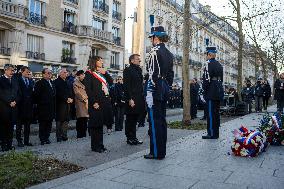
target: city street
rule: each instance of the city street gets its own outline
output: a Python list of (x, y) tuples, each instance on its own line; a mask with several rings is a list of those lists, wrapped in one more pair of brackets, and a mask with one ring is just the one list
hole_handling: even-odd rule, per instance
[[(155, 160), (146, 160), (142, 157), (148, 150), (142, 149), (138, 152), (113, 161), (89, 168), (83, 171), (36, 186), (30, 188), (33, 189), (47, 188), (62, 189), (66, 188), (70, 189), (79, 187), (84, 189), (93, 188), (120, 188), (124, 189), (145, 188), (167, 188), (171, 189), (188, 188), (261, 188), (265, 189), (268, 188), (278, 189), (283, 188), (284, 182), (283, 168), (284, 162), (284, 148), (280, 147), (270, 146), (266, 152), (255, 158), (243, 158), (230, 155), (230, 148), (233, 137), (231, 132), (234, 128), (238, 128), (242, 124), (252, 129), (256, 128), (263, 114), (252, 114), (232, 120), (221, 125), (221, 137), (217, 140), (202, 140), (201, 137), (205, 131), (196, 132), (189, 134), (179, 139), (168, 143), (167, 155), (166, 159), (161, 161)], [(89, 153), (90, 159), (100, 156), (94, 153)], [(59, 145), (53, 144), (48, 147), (43, 148), (49, 149)], [(275, 105), (268, 110), (275, 111)], [(89, 161), (86, 159), (81, 159), (81, 161)], [(75, 151), (79, 154), (83, 151)], [(73, 147), (76, 143), (69, 145)], [(123, 145), (128, 148), (133, 148), (125, 145)], [(108, 156), (106, 153), (101, 156)], [(60, 149), (64, 151), (65, 147)]]

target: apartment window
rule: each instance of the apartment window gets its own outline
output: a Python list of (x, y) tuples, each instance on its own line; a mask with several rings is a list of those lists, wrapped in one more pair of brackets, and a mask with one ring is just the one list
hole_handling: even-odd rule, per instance
[(113, 11), (118, 12), (119, 12), (120, 6), (120, 2), (114, 1), (113, 2), (113, 8), (112, 6)]
[(75, 21), (75, 13), (70, 12), (66, 11), (64, 11), (64, 22), (67, 23), (73, 23), (74, 25)]
[(44, 47), (43, 41), (43, 37), (38, 36), (29, 34), (27, 36), (27, 51), (32, 52), (43, 53), (43, 45)]
[(0, 30), (0, 49), (2, 47), (6, 47), (7, 45), (5, 43), (6, 39), (5, 41), (5, 30)]
[(30, 12), (41, 16), (42, 15), (47, 15), (45, 14), (46, 10), (46, 4), (38, 0), (30, 0), (29, 3), (29, 10)]
[(112, 52), (111, 57), (111, 65), (119, 65), (119, 53), (116, 52)]
[(119, 37), (120, 29), (116, 27), (112, 27), (112, 32), (114, 37)]
[(62, 43), (63, 47), (62, 52), (64, 57), (74, 57), (75, 53), (74, 54), (75, 48), (75, 44), (71, 42), (67, 41), (63, 41)]
[(95, 29), (104, 30), (105, 22), (105, 21), (95, 18), (93, 18), (92, 25)]
[(98, 56), (99, 54), (99, 49), (95, 48), (92, 48), (91, 55), (91, 57)]
[(93, 0), (93, 6), (98, 9), (102, 4), (105, 4), (105, 0)]

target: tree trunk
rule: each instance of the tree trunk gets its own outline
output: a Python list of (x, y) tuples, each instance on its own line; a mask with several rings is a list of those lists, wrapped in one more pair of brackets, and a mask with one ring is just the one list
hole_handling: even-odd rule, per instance
[(191, 33), (192, 27), (190, 15), (190, 6), (191, 0), (186, 0), (184, 6), (184, 18), (183, 37), (183, 57), (182, 68), (183, 88), (183, 125), (189, 125), (190, 123), (191, 118), (190, 111), (190, 92), (189, 73), (189, 57), (191, 42)]
[(241, 9), (240, 2), (239, 0), (235, 0), (236, 4), (237, 11), (237, 15), (238, 33), (239, 40), (238, 45), (238, 64), (237, 69), (238, 67), (237, 87), (237, 91), (239, 96), (241, 96), (242, 85), (243, 77), (242, 63), (243, 53), (243, 45), (244, 41), (243, 30), (243, 26), (241, 14)]

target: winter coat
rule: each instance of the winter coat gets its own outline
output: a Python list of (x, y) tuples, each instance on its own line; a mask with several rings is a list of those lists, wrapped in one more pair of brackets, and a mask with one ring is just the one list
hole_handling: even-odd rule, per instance
[(73, 87), (75, 95), (75, 99), (76, 115), (77, 118), (85, 117), (89, 117), (88, 112), (88, 97), (85, 88), (85, 86), (77, 79), (76, 78), (74, 84), (73, 82)]

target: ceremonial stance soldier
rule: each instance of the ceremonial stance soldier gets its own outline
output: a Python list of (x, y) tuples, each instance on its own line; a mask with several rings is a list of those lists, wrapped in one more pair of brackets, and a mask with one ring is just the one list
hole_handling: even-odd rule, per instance
[(217, 52), (216, 47), (207, 47), (206, 50), (207, 57), (208, 63), (208, 69), (205, 69), (203, 77), (203, 86), (205, 94), (207, 98), (206, 104), (208, 109), (207, 114), (207, 133), (209, 133), (205, 136), (202, 136), (202, 139), (215, 139), (219, 138), (220, 116), (220, 101), (223, 100), (224, 94), (223, 85), (222, 87), (223, 77), (223, 68), (221, 64), (214, 58), (216, 58), (216, 54)]
[(160, 27), (152, 27), (150, 36), (153, 46), (154, 46), (149, 54), (149, 61), (147, 65), (147, 70), (149, 77), (146, 83), (147, 88), (146, 90), (147, 94), (146, 99), (148, 107), (150, 124), (150, 153), (144, 156), (144, 158), (149, 159), (163, 159), (166, 154), (167, 128), (166, 118), (166, 103), (168, 99), (169, 86), (171, 86), (173, 82), (173, 56), (171, 52), (166, 48), (164, 42), (168, 42), (168, 36), (163, 27), (159, 26)]

